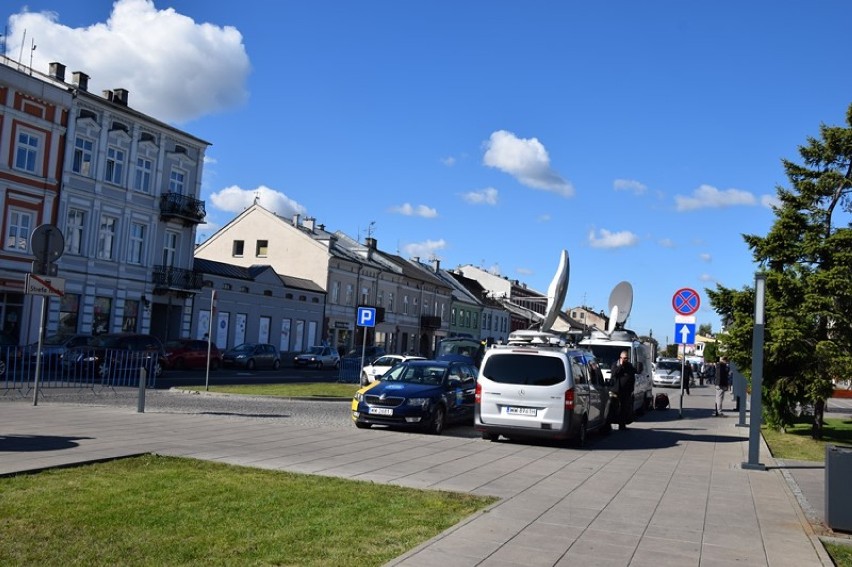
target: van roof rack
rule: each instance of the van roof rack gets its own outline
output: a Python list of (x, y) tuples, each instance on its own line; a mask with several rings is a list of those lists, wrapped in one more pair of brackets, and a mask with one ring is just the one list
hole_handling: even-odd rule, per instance
[(509, 334), (507, 344), (512, 345), (525, 345), (548, 346), (559, 347), (566, 346), (566, 340), (558, 334), (552, 332), (536, 330), (518, 330)]

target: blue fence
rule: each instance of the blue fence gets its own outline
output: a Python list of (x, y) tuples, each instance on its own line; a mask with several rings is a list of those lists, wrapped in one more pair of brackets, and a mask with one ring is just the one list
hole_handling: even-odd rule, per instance
[(342, 358), (338, 374), (338, 382), (349, 383), (358, 383), (360, 379), (361, 363), (361, 358)]
[(69, 388), (103, 388), (125, 386), (139, 387), (140, 373), (143, 368), (147, 371), (146, 387), (155, 388), (157, 375), (161, 372), (160, 362), (156, 353), (115, 350), (108, 350), (99, 356), (92, 350), (74, 350), (74, 356), (67, 356), (46, 351), (42, 353), (40, 365), (37, 350), (29, 347), (1, 347), (0, 352), (0, 391), (22, 390), (27, 391), (35, 386), (37, 367), (39, 376), (39, 384), (44, 387)]

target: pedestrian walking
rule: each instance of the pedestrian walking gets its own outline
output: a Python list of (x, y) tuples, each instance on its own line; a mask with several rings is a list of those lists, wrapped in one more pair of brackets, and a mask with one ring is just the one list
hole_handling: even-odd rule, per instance
[(682, 376), (682, 386), (687, 395), (690, 395), (690, 384), (693, 378), (693, 372), (691, 362), (687, 360), (684, 360), (684, 364)]
[(715, 403), (715, 416), (723, 416), (722, 409), (725, 392), (727, 391), (729, 384), (729, 367), (727, 362), (727, 358), (723, 356), (716, 365), (716, 385), (715, 392), (716, 396)]
[(627, 429), (627, 424), (632, 422), (633, 402), (633, 394), (635, 386), (635, 378), (637, 371), (635, 367), (630, 363), (627, 350), (621, 352), (619, 358), (613, 365), (611, 369), (611, 378), (612, 384), (618, 396), (619, 406), (619, 413), (618, 418), (619, 426), (619, 430), (623, 430)]

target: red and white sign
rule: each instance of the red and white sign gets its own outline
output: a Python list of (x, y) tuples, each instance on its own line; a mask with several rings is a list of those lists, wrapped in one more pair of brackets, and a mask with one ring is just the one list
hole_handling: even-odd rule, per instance
[(61, 278), (35, 275), (36, 274), (27, 274), (26, 281), (26, 293), (37, 295), (61, 297), (64, 296), (65, 284), (65, 279)]

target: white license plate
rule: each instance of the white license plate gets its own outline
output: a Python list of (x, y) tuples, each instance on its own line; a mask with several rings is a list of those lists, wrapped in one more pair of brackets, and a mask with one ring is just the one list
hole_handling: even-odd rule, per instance
[(370, 407), (368, 413), (374, 415), (384, 415), (389, 416), (393, 415), (393, 410), (389, 408)]
[(537, 408), (515, 407), (507, 407), (505, 412), (509, 415), (514, 415), (533, 416), (533, 417), (537, 415)]

